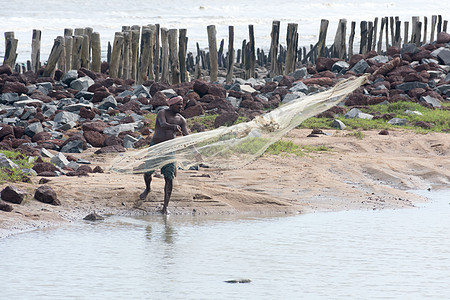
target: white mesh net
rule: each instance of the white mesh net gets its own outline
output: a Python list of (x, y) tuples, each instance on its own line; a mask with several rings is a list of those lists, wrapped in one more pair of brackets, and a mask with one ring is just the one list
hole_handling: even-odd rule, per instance
[(225, 169), (232, 169), (242, 167), (264, 153), (267, 148), (292, 129), (300, 125), (303, 121), (328, 109), (342, 101), (348, 95), (366, 82), (368, 75), (346, 79), (339, 82), (333, 87), (323, 92), (296, 99), (250, 121), (227, 127), (221, 127), (213, 130), (193, 134), (166, 141), (140, 150), (132, 150), (118, 156), (113, 162), (110, 170), (121, 173), (142, 173), (158, 169), (169, 163), (176, 163), (180, 168), (187, 169), (200, 163), (211, 167)]

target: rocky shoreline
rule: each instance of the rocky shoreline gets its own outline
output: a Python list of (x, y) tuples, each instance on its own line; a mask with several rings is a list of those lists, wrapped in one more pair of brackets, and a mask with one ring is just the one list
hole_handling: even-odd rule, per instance
[[(187, 118), (212, 114), (217, 115), (214, 121), (214, 127), (233, 124), (238, 118), (250, 119), (278, 106), (303, 96), (324, 90), (336, 84), (339, 80), (353, 76), (370, 73), (369, 82), (348, 96), (343, 106), (334, 107), (319, 116), (333, 119), (338, 114), (349, 114), (353, 118), (380, 118), (390, 122), (401, 122), (388, 114), (367, 116), (356, 109), (369, 105), (387, 102), (407, 101), (416, 102), (433, 109), (449, 109), (441, 102), (448, 102), (450, 98), (450, 35), (441, 31), (436, 42), (419, 47), (413, 44), (405, 44), (402, 49), (391, 47), (383, 56), (374, 52), (354, 55), (348, 62), (331, 58), (319, 58), (315, 67), (300, 67), (291, 74), (272, 78), (235, 79), (232, 83), (226, 83), (223, 76), (215, 84), (201, 79), (175, 85), (151, 81), (138, 85), (132, 80), (125, 80), (109, 77), (107, 64), (103, 63), (102, 72), (96, 73), (86, 69), (72, 70), (64, 74), (56, 70), (55, 77), (41, 77), (39, 73), (14, 73), (8, 65), (0, 66), (0, 149), (20, 152), (35, 158), (33, 167), (23, 171), (32, 176), (40, 176), (42, 187), (33, 192), (35, 199), (49, 204), (60, 205), (58, 197), (50, 187), (45, 186), (46, 178), (58, 176), (87, 176), (103, 172), (104, 168), (76, 155), (88, 151), (94, 155), (122, 152), (147, 145), (151, 138), (151, 119), (147, 115), (155, 114), (166, 105), (166, 98), (176, 94), (184, 98), (183, 115)], [(0, 214), (9, 213), (23, 201), (23, 191), (3, 182), (0, 206)], [(9, 159), (0, 156), (2, 173), (16, 167)], [(189, 130), (196, 132), (206, 130), (201, 123), (195, 123)], [(421, 127), (433, 126), (429, 124), (414, 124)], [(261, 69), (257, 74), (267, 74), (266, 70)], [(336, 122), (336, 127), (342, 129), (343, 124)], [(31, 181), (26, 175), (24, 181)]]

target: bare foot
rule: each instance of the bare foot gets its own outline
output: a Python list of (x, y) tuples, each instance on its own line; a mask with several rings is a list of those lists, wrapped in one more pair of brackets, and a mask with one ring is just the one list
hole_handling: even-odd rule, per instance
[(170, 212), (167, 208), (163, 208), (161, 211), (162, 214), (165, 215), (170, 215)]
[(141, 201), (142, 200), (145, 200), (147, 196), (150, 191), (150, 190), (145, 189), (143, 193), (141, 193), (139, 197)]

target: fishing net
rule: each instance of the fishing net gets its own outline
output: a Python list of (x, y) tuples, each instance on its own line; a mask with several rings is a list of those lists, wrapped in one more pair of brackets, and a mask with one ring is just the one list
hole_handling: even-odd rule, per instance
[(222, 127), (212, 130), (193, 134), (162, 142), (152, 146), (138, 150), (132, 150), (119, 155), (113, 162), (110, 170), (121, 173), (142, 173), (158, 169), (169, 163), (175, 163), (184, 170), (200, 164), (207, 166), (222, 169), (233, 169), (241, 167), (247, 164), (264, 153), (267, 148), (291, 130), (299, 125), (305, 120), (322, 112), (338, 104), (349, 94), (365, 83), (367, 79), (367, 74), (359, 77), (354, 77), (340, 81), (333, 87), (325, 91), (299, 98), (281, 106), (246, 123), (241, 123), (228, 127)]

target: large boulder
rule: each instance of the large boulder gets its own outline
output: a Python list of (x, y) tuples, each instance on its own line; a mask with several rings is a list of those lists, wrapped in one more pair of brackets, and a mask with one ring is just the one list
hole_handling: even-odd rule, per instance
[(21, 204), (25, 197), (26, 193), (17, 188), (13, 186), (6, 186), (1, 192), (1, 199), (8, 202), (17, 204)]
[(41, 202), (53, 205), (61, 205), (61, 204), (57, 197), (56, 193), (50, 186), (46, 186), (44, 185), (36, 189), (34, 196), (35, 199)]

